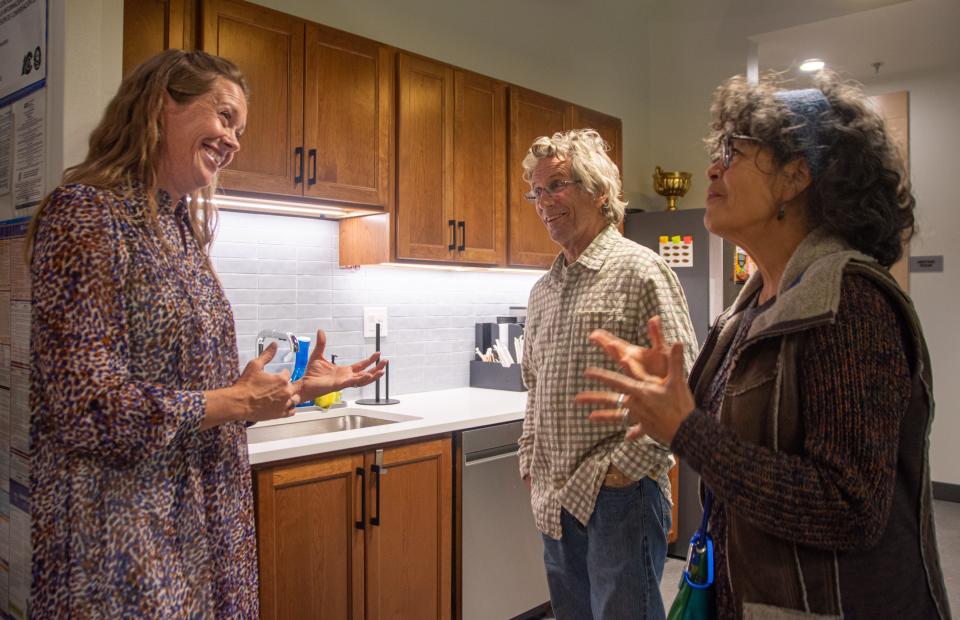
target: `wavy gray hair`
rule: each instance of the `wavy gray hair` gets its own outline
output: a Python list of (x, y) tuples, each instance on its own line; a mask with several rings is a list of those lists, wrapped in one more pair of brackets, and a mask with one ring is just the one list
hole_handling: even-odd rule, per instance
[(570, 162), (573, 178), (582, 182), (582, 187), (593, 196), (606, 195), (607, 199), (601, 210), (602, 215), (611, 223), (617, 225), (622, 221), (627, 202), (622, 199), (620, 172), (616, 165), (606, 153), (611, 148), (595, 129), (577, 129), (537, 138), (530, 147), (522, 163), (524, 180), (531, 184), (533, 171), (540, 160), (547, 158), (553, 158)]

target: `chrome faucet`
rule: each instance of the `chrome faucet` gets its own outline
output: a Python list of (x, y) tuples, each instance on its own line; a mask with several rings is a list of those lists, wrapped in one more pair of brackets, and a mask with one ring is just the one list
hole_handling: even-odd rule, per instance
[(293, 333), (274, 330), (263, 330), (257, 335), (256, 346), (256, 353), (258, 357), (263, 352), (265, 339), (286, 340), (289, 344), (291, 353), (296, 354), (299, 350), (299, 342), (297, 338)]

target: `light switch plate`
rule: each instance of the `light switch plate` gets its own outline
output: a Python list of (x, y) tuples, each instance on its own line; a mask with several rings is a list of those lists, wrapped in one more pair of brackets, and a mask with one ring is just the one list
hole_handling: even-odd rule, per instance
[(376, 333), (376, 324), (380, 322), (380, 334), (382, 338), (387, 336), (387, 307), (364, 307), (363, 312), (364, 324), (363, 322), (364, 337), (375, 337)]

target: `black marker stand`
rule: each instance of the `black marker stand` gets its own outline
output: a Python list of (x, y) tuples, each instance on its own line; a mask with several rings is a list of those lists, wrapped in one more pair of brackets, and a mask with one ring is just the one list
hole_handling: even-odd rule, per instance
[[(385, 399), (380, 399), (380, 378), (375, 381), (375, 399), (364, 398), (354, 402), (359, 405), (385, 405), (396, 404), (400, 402), (398, 399), (391, 399), (389, 396), (389, 361), (387, 361), (385, 369)], [(376, 352), (380, 352), (380, 323), (377, 323), (375, 330), (375, 344)]]

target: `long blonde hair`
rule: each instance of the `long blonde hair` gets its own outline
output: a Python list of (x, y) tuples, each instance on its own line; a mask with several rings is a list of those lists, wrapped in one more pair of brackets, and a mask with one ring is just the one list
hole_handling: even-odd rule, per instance
[[(168, 94), (175, 102), (183, 104), (211, 91), (217, 78), (224, 78), (238, 85), (248, 99), (250, 91), (240, 70), (230, 61), (204, 52), (171, 49), (156, 55), (141, 64), (123, 80), (117, 93), (109, 103), (101, 120), (90, 136), (88, 154), (83, 162), (66, 170), (63, 176), (63, 184), (79, 183), (105, 189), (119, 189), (128, 193), (138, 184), (147, 196), (147, 214), (149, 223), (159, 230), (156, 201), (158, 168), (164, 132), (163, 121), (164, 94)], [(217, 186), (216, 176), (210, 185), (191, 195), (190, 206), (190, 221), (192, 232), (203, 252), (207, 255), (214, 236), (217, 212), (210, 199)], [(50, 202), (49, 193), (33, 218), (27, 236), (26, 250), (28, 263), (31, 258), (39, 222)]]

